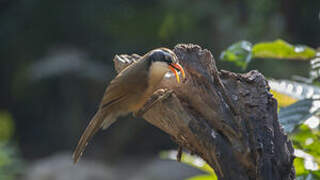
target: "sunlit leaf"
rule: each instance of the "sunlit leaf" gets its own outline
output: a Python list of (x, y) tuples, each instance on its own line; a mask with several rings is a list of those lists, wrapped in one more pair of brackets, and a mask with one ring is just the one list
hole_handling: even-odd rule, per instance
[(296, 172), (296, 176), (300, 176), (303, 175), (308, 174), (308, 169), (307, 171), (304, 167), (304, 160), (301, 158), (295, 158), (294, 163), (295, 170)]
[(319, 180), (320, 178), (320, 171), (313, 171), (311, 172), (314, 178)]
[[(197, 168), (203, 171), (211, 174), (215, 174), (212, 168), (202, 159), (196, 156), (191, 155), (187, 153), (182, 153), (181, 160), (181, 162), (192, 166)], [(167, 159), (176, 160), (177, 152), (178, 151), (164, 151), (160, 152), (160, 157), (164, 159)]]
[(252, 43), (245, 41), (240, 41), (229, 46), (226, 50), (221, 53), (220, 58), (221, 60), (226, 61), (232, 62), (236, 65), (241, 67), (242, 69), (246, 69), (247, 65), (248, 65), (252, 58), (261, 58), (284, 59), (309, 60), (315, 57), (316, 53), (316, 50), (305, 45), (298, 45), (294, 46), (280, 39), (270, 42), (263, 42), (252, 45)]
[(302, 125), (297, 129), (291, 137), (293, 144), (295, 149), (303, 149), (303, 151), (313, 156), (313, 160), (317, 163), (320, 164), (320, 143), (319, 141), (320, 137), (320, 133), (318, 129), (312, 129), (305, 125)]
[(276, 100), (277, 100), (279, 107), (285, 107), (290, 105), (298, 101), (297, 100), (297, 99), (294, 98), (285, 94), (277, 92), (277, 91), (271, 89), (270, 91), (273, 95)]
[(307, 170), (311, 171), (315, 171), (319, 170), (319, 166), (318, 164), (315, 160), (314, 156), (312, 156), (312, 155), (308, 153), (303, 150), (299, 149), (295, 149), (294, 154), (295, 156), (303, 159), (304, 161), (304, 168)]
[(297, 176), (299, 175), (296, 176), (296, 180), (319, 180), (320, 178), (320, 171), (309, 171), (308, 174), (301, 175)]
[(252, 56), (255, 58), (265, 58), (286, 59), (295, 59), (308, 60), (314, 57), (315, 57), (316, 52), (314, 49), (307, 46), (301, 45), (294, 46), (282, 40), (276, 40), (272, 42), (264, 42), (255, 44), (252, 49)]
[(291, 105), (280, 109), (279, 113), (278, 114), (279, 121), (283, 128), (284, 128), (285, 132), (290, 133), (294, 130), (294, 128), (301, 124), (317, 112), (317, 110), (313, 112), (311, 111), (315, 100), (313, 99), (303, 99), (305, 100), (301, 100)]
[(213, 175), (215, 176), (211, 175), (199, 175), (197, 176), (192, 177), (190, 178), (185, 179), (187, 180), (217, 180), (217, 176)]
[(294, 99), (300, 100), (308, 98), (319, 98), (320, 96), (320, 89), (319, 87), (303, 83), (299, 83), (294, 81), (286, 80), (268, 80), (268, 83), (271, 89), (272, 90), (282, 94), (285, 95), (289, 96)]
[[(320, 89), (316, 86), (311, 85), (287, 80), (270, 80), (268, 81), (272, 91), (277, 93), (273, 93), (279, 102), (280, 105), (284, 106), (290, 103), (291, 105), (287, 107), (281, 108), (278, 115), (281, 124), (286, 132), (289, 133), (296, 127), (304, 122), (309, 118), (313, 117), (313, 115), (319, 112), (320, 107), (320, 103), (319, 99), (320, 95)], [(291, 103), (295, 100), (301, 100), (293, 104)]]
[(220, 59), (224, 61), (227, 61), (235, 63), (238, 66), (242, 67), (242, 69), (244, 69), (248, 66), (246, 65), (251, 61), (252, 55), (252, 51), (251, 53), (252, 48), (252, 44), (250, 42), (246, 41), (241, 41), (234, 44), (227, 48), (227, 50), (223, 51), (220, 56)]
[(320, 78), (320, 52), (318, 52), (316, 58), (312, 59), (310, 62), (311, 68), (310, 73), (310, 77), (312, 80), (316, 80)]
[(309, 180), (318, 179), (320, 178), (320, 174), (318, 170), (314, 171), (308, 170), (305, 168), (305, 159), (298, 157), (294, 159), (294, 165), (296, 173), (296, 179), (299, 180)]

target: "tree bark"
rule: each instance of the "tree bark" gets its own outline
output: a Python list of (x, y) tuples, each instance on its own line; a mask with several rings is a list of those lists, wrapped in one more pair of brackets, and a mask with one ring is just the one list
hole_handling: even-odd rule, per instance
[[(173, 78), (164, 78), (158, 89), (145, 105), (136, 115), (142, 116), (145, 120), (169, 134), (178, 145), (203, 158), (215, 171), (219, 179), (224, 180), (272, 180), (288, 180), (295, 179), (295, 173), (293, 165), (294, 156), (291, 142), (281, 128), (277, 118), (277, 102), (269, 91), (269, 86), (263, 75), (256, 71), (251, 71), (245, 74), (238, 74), (222, 70), (218, 72), (212, 54), (207, 50), (191, 44), (179, 44), (173, 49), (186, 73), (186, 79), (178, 85)], [(135, 55), (122, 55), (114, 57), (115, 67), (118, 72), (128, 65), (137, 60), (141, 56)]]

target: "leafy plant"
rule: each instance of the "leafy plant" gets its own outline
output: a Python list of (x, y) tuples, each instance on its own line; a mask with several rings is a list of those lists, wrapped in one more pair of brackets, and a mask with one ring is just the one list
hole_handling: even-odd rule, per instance
[(248, 65), (252, 58), (252, 45), (250, 42), (246, 41), (240, 41), (232, 45), (226, 50), (221, 53), (220, 58), (221, 60), (228, 61), (235, 63), (238, 66), (242, 67), (243, 70), (246, 69), (247, 65)]
[(281, 108), (278, 115), (279, 121), (284, 129), (285, 133), (292, 133), (293, 130), (298, 126), (319, 112), (320, 107), (313, 105), (316, 103), (315, 102), (319, 103), (319, 99), (303, 99), (287, 107)]
[(17, 148), (17, 147), (14, 143), (10, 142), (14, 132), (14, 125), (13, 120), (11, 116), (8, 112), (3, 111), (1, 112), (0, 113), (0, 179), (11, 180), (15, 179), (16, 175), (17, 175), (22, 172), (21, 171), (22, 167), (22, 162), (20, 158), (19, 159), (19, 154)]
[(270, 42), (263, 42), (252, 45), (252, 43), (245, 41), (240, 41), (234, 44), (227, 48), (227, 50), (223, 51), (220, 56), (220, 60), (232, 62), (236, 65), (241, 67), (244, 70), (251, 61), (252, 59), (257, 58), (285, 59), (309, 60), (316, 56), (316, 50), (307, 46), (303, 45), (298, 45), (294, 46), (280, 39)]
[(310, 79), (314, 81), (315, 80), (319, 79), (320, 75), (320, 52), (318, 52), (316, 56), (316, 58), (315, 58), (310, 61), (311, 67), (310, 75)]
[[(214, 171), (204, 160), (199, 157), (191, 155), (187, 153), (182, 153), (181, 160), (181, 162), (194, 167), (201, 170), (205, 173), (208, 173), (206, 174), (199, 175), (192, 177), (191, 177), (186, 180), (217, 180), (217, 176), (215, 175)], [(160, 157), (164, 159), (167, 159), (176, 160), (177, 154), (179, 152), (175, 151), (164, 151), (160, 153)]]
[(295, 46), (288, 43), (280, 39), (279, 39), (272, 42), (264, 42), (255, 44), (252, 49), (253, 58), (263, 58), (284, 59), (290, 59), (305, 60), (309, 60), (314, 57), (315, 57), (316, 51), (313, 49), (307, 46), (303, 45), (297, 45)]

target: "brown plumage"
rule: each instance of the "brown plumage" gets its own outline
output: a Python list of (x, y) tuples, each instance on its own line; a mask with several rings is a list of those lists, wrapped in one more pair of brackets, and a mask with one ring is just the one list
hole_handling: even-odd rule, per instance
[(175, 74), (178, 82), (179, 82), (179, 78), (175, 70), (181, 71), (184, 78), (184, 72), (181, 66), (177, 62), (177, 56), (170, 50), (165, 48), (161, 48), (150, 51), (139, 60), (137, 62), (130, 65), (119, 73), (110, 83), (106, 90), (96, 113), (91, 120), (81, 137), (75, 150), (73, 155), (74, 163), (77, 163), (81, 156), (88, 142), (100, 128), (106, 129), (113, 123), (116, 121), (117, 117), (125, 115), (131, 112), (136, 112), (140, 109), (155, 90), (156, 87), (166, 73), (171, 69)]

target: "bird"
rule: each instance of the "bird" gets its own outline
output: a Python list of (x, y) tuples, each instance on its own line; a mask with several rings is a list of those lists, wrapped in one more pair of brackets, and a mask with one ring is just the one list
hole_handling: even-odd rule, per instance
[(148, 52), (138, 60), (125, 68), (111, 81), (105, 91), (97, 111), (90, 121), (83, 133), (73, 153), (73, 161), (75, 165), (78, 162), (82, 155), (89, 141), (100, 129), (106, 129), (117, 120), (118, 117), (126, 115), (130, 113), (136, 113), (146, 102), (156, 89), (158, 84), (159, 84), (167, 72), (172, 71), (175, 75), (177, 81), (179, 84), (180, 80), (178, 72), (180, 72), (183, 78), (185, 78), (185, 73), (183, 67), (178, 63), (178, 59), (175, 53), (171, 50), (167, 48), (158, 48)]

